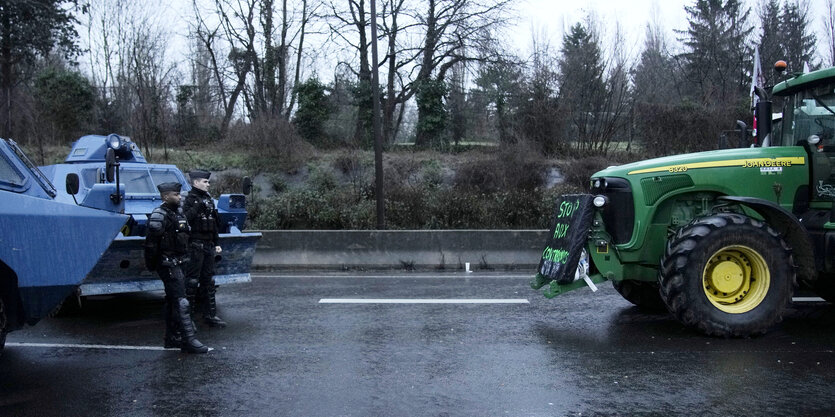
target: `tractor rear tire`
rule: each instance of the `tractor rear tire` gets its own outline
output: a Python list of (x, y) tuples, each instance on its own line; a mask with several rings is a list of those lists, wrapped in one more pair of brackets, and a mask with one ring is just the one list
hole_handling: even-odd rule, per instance
[(623, 280), (621, 281), (612, 281), (613, 288), (626, 300), (643, 310), (657, 312), (666, 311), (666, 307), (660, 295), (658, 283), (652, 282), (631, 280)]
[(661, 297), (669, 310), (680, 322), (710, 335), (725, 337), (744, 337), (762, 334), (781, 320), (785, 310), (791, 302), (796, 282), (796, 268), (789, 248), (777, 231), (760, 221), (737, 213), (722, 213), (696, 219), (681, 229), (668, 242), (662, 259), (659, 279)]

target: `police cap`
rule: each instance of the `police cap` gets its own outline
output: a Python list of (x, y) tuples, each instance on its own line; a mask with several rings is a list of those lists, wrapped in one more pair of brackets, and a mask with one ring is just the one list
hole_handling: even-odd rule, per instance
[(179, 193), (181, 190), (182, 185), (180, 183), (176, 182), (165, 182), (167, 183), (162, 183), (157, 186), (158, 189), (160, 193), (169, 192), (175, 192)]
[(197, 179), (206, 179), (208, 180), (211, 174), (210, 172), (201, 170), (194, 170), (189, 173), (189, 178), (190, 176), (191, 181), (193, 181)]

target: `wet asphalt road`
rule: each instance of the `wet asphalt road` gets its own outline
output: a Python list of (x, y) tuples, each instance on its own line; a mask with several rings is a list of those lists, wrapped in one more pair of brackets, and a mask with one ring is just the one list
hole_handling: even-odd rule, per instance
[[(200, 328), (199, 339), (214, 349), (207, 355), (188, 355), (173, 351), (25, 345), (31, 343), (159, 347), (162, 339), (162, 294), (152, 293), (88, 299), (81, 313), (46, 320), (33, 327), (10, 334), (5, 354), (0, 359), (0, 416), (101, 415), (168, 415), (399, 416), (712, 415), (720, 416), (789, 415), (835, 416), (835, 306), (820, 302), (796, 302), (784, 322), (763, 337), (741, 340), (708, 338), (684, 328), (667, 315), (646, 314), (628, 304), (606, 283), (597, 294), (584, 289), (549, 300), (529, 288), (525, 275), (396, 273), (382, 278), (362, 273), (341, 275), (255, 276), (253, 282), (219, 289), (220, 315), (230, 323), (226, 329)], [(322, 298), (473, 299), (528, 299), (529, 304), (321, 304)]]

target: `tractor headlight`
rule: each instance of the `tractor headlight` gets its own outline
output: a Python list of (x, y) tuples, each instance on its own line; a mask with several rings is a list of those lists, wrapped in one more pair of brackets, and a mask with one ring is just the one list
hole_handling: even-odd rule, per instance
[(599, 196), (595, 196), (592, 202), (595, 207), (600, 208), (604, 207), (608, 202), (608, 198), (607, 197), (602, 195), (597, 195)]
[(121, 137), (119, 135), (115, 134), (111, 134), (107, 136), (106, 141), (109, 147), (113, 149), (115, 150), (113, 151), (119, 150), (122, 146), (123, 142)]

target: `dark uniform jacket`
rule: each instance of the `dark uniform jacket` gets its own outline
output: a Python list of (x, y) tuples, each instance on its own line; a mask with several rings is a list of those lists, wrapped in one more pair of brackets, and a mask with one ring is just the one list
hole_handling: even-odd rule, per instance
[(191, 228), (191, 240), (198, 240), (212, 242), (214, 246), (218, 246), (219, 238), (219, 217), (212, 198), (207, 192), (200, 190), (196, 188), (192, 188), (188, 193), (183, 204), (183, 210)]
[(171, 266), (172, 261), (176, 264), (182, 263), (188, 252), (189, 246), (189, 225), (179, 205), (176, 209), (164, 204), (153, 210), (148, 219), (148, 229), (145, 242), (145, 257), (147, 269), (154, 270), (160, 265)]

